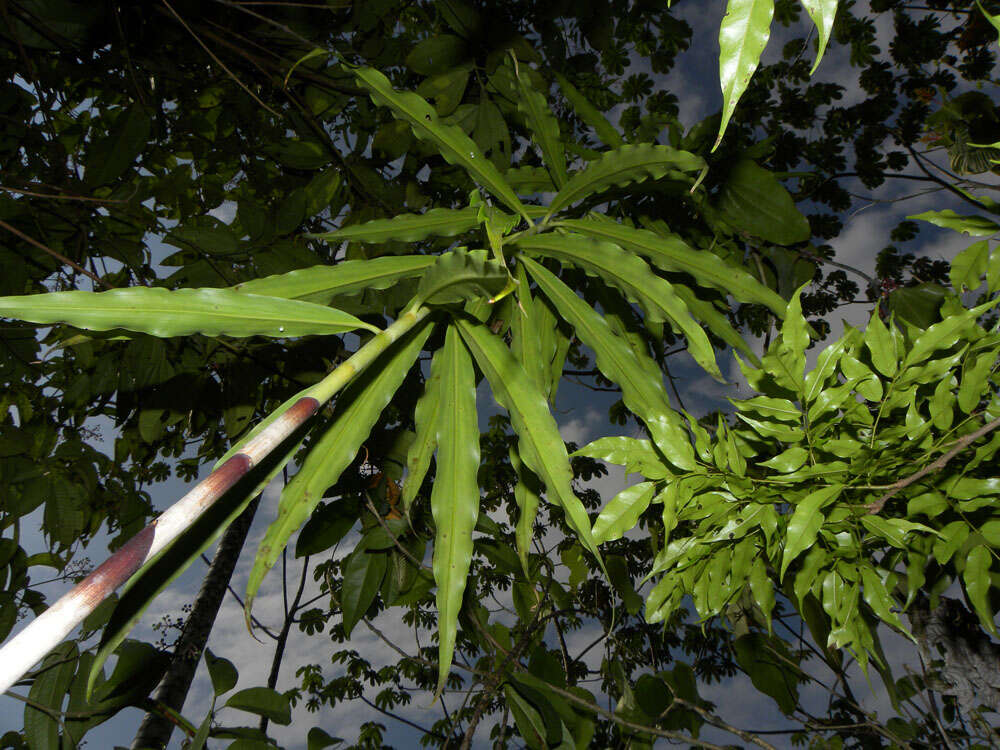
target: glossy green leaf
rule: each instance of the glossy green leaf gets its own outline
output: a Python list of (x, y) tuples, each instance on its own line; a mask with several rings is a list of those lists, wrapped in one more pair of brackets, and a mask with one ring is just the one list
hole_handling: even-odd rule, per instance
[(731, 403), (740, 411), (751, 411), (772, 419), (796, 423), (802, 420), (802, 412), (791, 400), (762, 396), (757, 396), (750, 399), (736, 400), (730, 399)]
[(948, 348), (958, 343), (968, 329), (972, 327), (979, 316), (997, 304), (999, 300), (993, 300), (982, 305), (950, 315), (945, 319), (931, 326), (917, 336), (903, 363), (903, 369), (912, 366), (917, 366), (926, 360), (930, 354), (939, 350)]
[(169, 290), (156, 287), (136, 287), (99, 292), (74, 291), (0, 298), (0, 315), (42, 324), (65, 323), (84, 329), (102, 331), (122, 328), (162, 337), (180, 336), (199, 333), (209, 336), (224, 335), (238, 337), (261, 335), (281, 338), (321, 334), (334, 334), (359, 329), (380, 330), (348, 314), (331, 308), (295, 300), (238, 293), (229, 289), (210, 288)]
[(816, 59), (810, 72), (811, 76), (817, 69), (826, 49), (833, 27), (838, 5), (838, 0), (801, 0), (804, 7), (816, 26), (818, 37), (818, 46)]
[(351, 70), (357, 80), (369, 93), (376, 105), (389, 107), (396, 118), (407, 121), (417, 138), (431, 142), (448, 162), (464, 167), (470, 175), (506, 204), (512, 210), (526, 218), (527, 214), (520, 200), (491, 161), (485, 158), (474, 141), (457, 126), (444, 123), (426, 100), (414, 93), (395, 90), (383, 74), (371, 68), (359, 67)]
[(963, 572), (963, 580), (968, 598), (980, 619), (981, 624), (996, 637), (997, 631), (989, 598), (991, 583), (990, 570), (992, 559), (992, 555), (988, 547), (980, 544), (969, 551), (965, 561), (965, 568)]
[(620, 134), (601, 112), (574, 86), (561, 74), (555, 73), (554, 75), (564, 95), (580, 118), (595, 131), (599, 138), (607, 145), (613, 148), (623, 146), (623, 140)]
[(723, 94), (723, 108), (718, 137), (713, 147), (713, 151), (718, 147), (730, 119), (758, 64), (769, 37), (774, 8), (774, 0), (728, 0), (726, 14), (721, 23), (719, 35), (720, 56), (719, 60), (720, 82)]
[(971, 236), (991, 236), (1000, 230), (1000, 225), (984, 217), (978, 216), (963, 216), (950, 209), (939, 211), (929, 211), (919, 214), (905, 217), (911, 220), (923, 220), (940, 227), (955, 230)]
[(803, 466), (809, 455), (809, 451), (799, 446), (792, 446), (781, 453), (766, 461), (760, 462), (760, 465), (774, 470), (780, 473), (789, 473), (797, 470)]
[[(24, 734), (29, 750), (51, 750), (59, 747), (60, 724), (49, 712), (60, 713), (66, 694), (74, 675), (78, 653), (77, 643), (70, 641), (61, 644), (51, 651), (42, 662), (40, 672), (32, 683), (28, 696), (30, 703), (24, 707)], [(47, 712), (34, 706), (44, 707)]]
[(824, 521), (822, 508), (835, 500), (841, 493), (844, 485), (834, 484), (814, 491), (798, 502), (788, 523), (780, 573), (782, 580), (791, 562), (814, 543), (817, 534)]
[(655, 450), (651, 441), (624, 436), (608, 436), (594, 441), (574, 452), (573, 456), (585, 456), (624, 466), (627, 473), (638, 473), (646, 478), (655, 480), (662, 479), (672, 475), (670, 471)]
[(335, 296), (387, 289), (398, 281), (415, 277), (434, 264), (438, 257), (431, 255), (402, 255), (362, 260), (349, 260), (330, 266), (315, 266), (244, 282), (230, 288), (235, 292), (246, 294), (257, 294), (267, 297), (283, 297), (326, 306)]
[(655, 486), (652, 482), (642, 482), (623, 490), (610, 500), (600, 513), (593, 526), (594, 540), (599, 544), (619, 539), (636, 525), (639, 517), (649, 505), (653, 497)]
[(378, 219), (358, 224), (352, 224), (331, 232), (305, 235), (310, 238), (323, 240), (332, 244), (348, 241), (367, 243), (380, 243), (392, 240), (413, 243), (433, 236), (450, 237), (466, 232), (476, 227), (478, 223), (478, 207), (469, 207), (464, 209), (434, 208), (422, 214), (402, 214), (386, 219)]
[(988, 241), (982, 240), (974, 243), (959, 253), (952, 262), (950, 273), (950, 281), (955, 291), (960, 293), (966, 289), (974, 290), (980, 286), (982, 276), (986, 273), (990, 254)]
[(581, 171), (574, 173), (553, 199), (547, 213), (552, 215), (595, 193), (603, 191), (615, 186), (623, 186), (648, 179), (658, 179), (673, 170), (692, 172), (700, 170), (705, 166), (704, 160), (696, 155), (667, 146), (655, 144), (628, 144), (606, 153), (588, 164)]
[(862, 565), (860, 568), (864, 599), (880, 619), (901, 631), (906, 632), (906, 630), (897, 614), (891, 610), (900, 608), (892, 599), (882, 579), (873, 568), (868, 565)]
[(744, 338), (731, 324), (727, 315), (711, 302), (697, 297), (692, 290), (682, 284), (674, 284), (673, 289), (692, 313), (695, 318), (706, 326), (710, 331), (735, 350), (742, 352), (754, 366), (760, 366), (762, 362)]
[(345, 637), (349, 637), (357, 623), (362, 619), (374, 600), (380, 588), (388, 566), (389, 553), (383, 550), (374, 551), (369, 546), (369, 540), (366, 535), (343, 563), (343, 576), (340, 594), (340, 606), (342, 614), (342, 625)]
[(625, 249), (643, 256), (663, 270), (688, 273), (700, 284), (717, 289), (741, 302), (765, 305), (780, 318), (785, 314), (786, 302), (772, 290), (766, 287), (742, 269), (728, 264), (713, 253), (692, 248), (676, 235), (665, 237), (648, 230), (633, 228), (620, 223), (587, 218), (559, 221), (559, 225), (597, 239), (609, 241)]
[(694, 469), (696, 464), (689, 437), (680, 418), (671, 407), (658, 370), (653, 378), (623, 339), (613, 334), (604, 319), (553, 274), (529, 258), (523, 258), (524, 262), (539, 285), (563, 316), (573, 327), (581, 341), (595, 352), (597, 366), (606, 377), (621, 385), (624, 404), (647, 425), (655, 443), (669, 460), (682, 469)]
[(775, 602), (774, 587), (768, 574), (766, 560), (760, 555), (754, 561), (749, 573), (748, 580), (753, 598), (764, 616), (768, 629), (771, 634), (772, 627), (771, 614), (774, 608)]
[(529, 126), (532, 138), (541, 150), (544, 164), (548, 169), (556, 186), (560, 188), (567, 182), (566, 160), (561, 138), (559, 122), (553, 114), (546, 97), (532, 86), (530, 78), (520, 72), (519, 66), (515, 66), (520, 96), (517, 105)]
[(517, 361), (499, 338), (493, 335), (483, 326), (475, 325), (464, 319), (457, 319), (457, 325), (466, 343), (491, 386), (495, 398), (510, 414), (512, 424), (519, 439), (519, 453), (526, 466), (534, 472), (545, 484), (548, 499), (562, 507), (569, 525), (585, 548), (592, 553), (603, 568), (601, 557), (593, 537), (588, 515), (582, 503), (572, 492), (572, 474), (565, 446), (545, 399)]
[(882, 321), (877, 308), (871, 318), (865, 330), (863, 338), (866, 347), (869, 351), (875, 369), (883, 375), (890, 378), (895, 375), (898, 365), (898, 357), (895, 339)]
[(437, 445), (438, 422), (440, 418), (442, 398), (441, 390), (442, 362), (435, 353), (428, 378), (424, 384), (424, 391), (416, 405), (414, 414), (416, 435), (408, 448), (406, 461), (407, 473), (402, 489), (400, 501), (407, 514), (424, 480)]
[(295, 557), (297, 558), (324, 552), (337, 544), (351, 531), (358, 519), (358, 509), (355, 503), (345, 499), (341, 499), (320, 506), (312, 513), (299, 534), (296, 542)]
[(715, 358), (714, 352), (705, 332), (695, 323), (682, 299), (673, 290), (673, 285), (655, 274), (642, 259), (626, 252), (612, 243), (595, 240), (578, 234), (559, 235), (552, 233), (519, 240), (516, 244), (527, 252), (541, 254), (582, 268), (588, 273), (617, 288), (639, 303), (653, 322), (670, 321), (687, 337), (689, 353), (709, 374), (724, 383)]
[(452, 304), (467, 300), (490, 299), (504, 290), (510, 277), (505, 267), (499, 262), (488, 258), (486, 250), (465, 251), (457, 250), (439, 256), (435, 264), (424, 273), (417, 290), (416, 298), (425, 304), (434, 305)]
[(225, 706), (231, 708), (249, 712), (265, 717), (278, 724), (287, 725), (291, 724), (291, 706), (288, 697), (273, 689), (265, 687), (252, 687), (237, 692), (227, 700)]
[(793, 295), (787, 306), (785, 317), (781, 329), (781, 335), (775, 340), (764, 359), (765, 366), (779, 385), (794, 392), (802, 394), (804, 390), (804, 382), (805, 352), (809, 343), (808, 325), (802, 313), (800, 297), (804, 287), (797, 290)]
[[(790, 245), (808, 240), (812, 232), (807, 220), (797, 208), (791, 195), (772, 173), (747, 158), (738, 162), (730, 172), (723, 187), (719, 201), (720, 216), (736, 230), (780, 245)], [(747, 4), (769, 2), (769, 0), (730, 0)]]
[(477, 477), (480, 456), (475, 377), (471, 357), (454, 325), (448, 327), (444, 346), (435, 357), (435, 363), (440, 356), (440, 412), (437, 422), (437, 471), (431, 497), (431, 508), (435, 526), (433, 573), (437, 588), (439, 647), (439, 675), (435, 698), (444, 689), (451, 665), (457, 631), (458, 620), (473, 550), (472, 534), (479, 512), (479, 488)]
[(213, 688), (214, 695), (219, 696), (235, 687), (238, 679), (238, 673), (236, 667), (227, 659), (215, 655), (209, 648), (205, 650), (205, 661)]
[(517, 476), (517, 482), (514, 488), (514, 497), (519, 509), (519, 513), (515, 528), (515, 543), (522, 570), (526, 577), (530, 577), (531, 572), (529, 563), (530, 547), (534, 534), (534, 524), (540, 504), (541, 487), (537, 476), (524, 466), (515, 448), (512, 446), (509, 452), (511, 463)]
[(314, 444), (298, 472), (283, 490), (276, 519), (271, 523), (260, 543), (248, 581), (245, 608), (248, 620), (253, 601), (265, 575), (281, 554), (290, 537), (309, 517), (322, 499), (325, 491), (336, 482), (342, 472), (352, 461), (383, 410), (405, 378), (432, 329), (431, 325), (424, 323), (411, 331), (387, 350), (360, 376), (353, 381), (338, 397), (338, 409), (332, 424)]
[(996, 361), (996, 351), (987, 351), (968, 359), (963, 370), (957, 396), (958, 406), (967, 414), (972, 412), (978, 405), (981, 399), (987, 396), (986, 386)]

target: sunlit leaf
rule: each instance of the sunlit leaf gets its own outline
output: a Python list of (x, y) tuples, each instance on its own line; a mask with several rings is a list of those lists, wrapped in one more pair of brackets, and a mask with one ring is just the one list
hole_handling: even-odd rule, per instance
[(478, 417), (476, 409), (476, 386), (471, 357), (455, 327), (449, 326), (443, 348), (435, 355), (434, 362), (440, 373), (440, 411), (437, 421), (437, 470), (431, 497), (431, 509), (435, 526), (433, 573), (437, 588), (439, 647), (439, 675), (435, 697), (444, 689), (451, 665), (457, 631), (458, 620), (473, 550), (472, 534), (479, 512), (479, 488), (477, 477), (480, 462)]
[(547, 212), (551, 215), (595, 193), (603, 191), (615, 186), (621, 186), (648, 179), (658, 179), (672, 170), (692, 172), (701, 170), (705, 165), (704, 160), (696, 155), (667, 146), (655, 144), (628, 144), (602, 155), (578, 172), (574, 173), (553, 199)]
[(327, 307), (297, 300), (238, 293), (229, 289), (210, 288), (169, 290), (156, 287), (137, 287), (101, 292), (71, 291), (0, 298), (0, 315), (42, 324), (65, 323), (84, 329), (102, 331), (122, 328), (162, 337), (180, 336), (199, 333), (209, 336), (224, 335), (238, 337), (258, 335), (284, 337), (339, 333), (359, 329), (380, 330), (346, 313)]
[(548, 500), (562, 507), (569, 525), (585, 548), (603, 565), (600, 554), (594, 541), (588, 516), (583, 505), (571, 488), (572, 474), (565, 446), (544, 397), (500, 339), (481, 326), (475, 325), (463, 319), (458, 319), (457, 324), (477, 363), (489, 382), (495, 398), (508, 412), (519, 439), (519, 452), (523, 461), (545, 484)]
[(835, 500), (841, 493), (844, 485), (834, 484), (814, 491), (798, 502), (788, 524), (780, 574), (782, 580), (790, 563), (804, 551), (812, 546), (824, 519), (822, 508)]
[(818, 37), (818, 46), (816, 59), (810, 72), (811, 76), (817, 69), (822, 58), (831, 34), (833, 27), (838, 5), (838, 0), (801, 0), (804, 7), (816, 26)]
[(334, 243), (349, 241), (368, 243), (380, 243), (392, 240), (404, 242), (416, 242), (432, 236), (451, 237), (473, 229), (478, 223), (478, 210), (475, 206), (462, 209), (438, 208), (432, 209), (423, 214), (402, 214), (386, 219), (378, 219), (358, 224), (352, 224), (330, 232), (305, 235), (308, 237)]
[(636, 525), (639, 517), (650, 504), (656, 487), (653, 482), (642, 482), (623, 490), (613, 497), (601, 511), (593, 526), (594, 539), (598, 544), (619, 539)]
[(719, 35), (720, 56), (719, 61), (720, 79), (723, 95), (722, 119), (713, 151), (717, 148), (739, 101), (759, 63), (760, 57), (768, 41), (774, 9), (774, 0), (728, 0), (726, 14), (721, 23)]
[(395, 117), (407, 122), (418, 138), (431, 142), (448, 162), (464, 167), (473, 177), (514, 211), (527, 219), (527, 214), (519, 198), (505, 181), (497, 168), (483, 156), (475, 142), (458, 127), (442, 122), (434, 109), (426, 100), (414, 93), (395, 90), (383, 74), (371, 68), (359, 67), (351, 70), (360, 84), (367, 89), (373, 101), (378, 105), (390, 107)]
[(938, 211), (929, 211), (905, 217), (911, 220), (923, 220), (940, 227), (951, 229), (973, 236), (991, 236), (1000, 230), (1000, 225), (984, 217), (978, 216), (968, 216), (960, 215), (950, 209)]

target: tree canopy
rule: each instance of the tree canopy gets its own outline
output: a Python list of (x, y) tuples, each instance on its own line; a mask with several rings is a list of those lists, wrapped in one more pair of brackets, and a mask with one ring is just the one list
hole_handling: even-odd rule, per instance
[[(299, 703), (310, 711), (358, 700), (383, 716), (354, 726), (300, 728), (291, 746), (383, 746), (388, 721), (403, 720), (425, 746), (644, 747), (658, 741), (774, 747), (772, 733), (813, 747), (980, 746), (995, 744), (997, 591), (998, 301), (1000, 265), (992, 174), (1000, 154), (1000, 119), (990, 94), (1000, 18), (996, 3), (731, 0), (712, 17), (684, 2), (379, 2), (81, 4), (64, 0), (20, 0), (3, 6), (0, 244), (0, 467), (6, 498), (0, 509), (0, 639), (31, 613), (39, 617), (0, 656), (24, 708), (23, 725), (2, 735), (2, 748), (69, 748), (131, 706), (148, 713), (133, 747), (162, 747), (177, 726), (191, 747), (271, 747)], [(263, 489), (275, 480), (281, 497), (255, 550), (242, 603), (250, 632), (275, 644), (266, 685), (244, 684), (239, 665), (205, 647)], [(936, 191), (942, 202), (869, 239), (874, 273), (834, 254), (856, 193), (895, 184)], [(147, 607), (221, 535), (213, 565), (176, 642), (147, 643), (131, 633)], [(585, 445), (564, 442), (558, 421), (568, 388), (611, 394), (606, 433)], [(737, 723), (719, 694), (740, 673), (785, 721), (774, 731)], [(744, 380), (750, 395), (708, 403), (684, 403), (676, 381), (682, 376)], [(698, 22), (719, 36), (718, 73), (710, 77), (683, 68)], [(977, 238), (952, 260), (919, 253), (929, 224)], [(316, 662), (296, 665), (296, 684), (278, 681), (289, 638), (315, 638)], [(851, 686), (855, 668), (879, 682), (893, 715), (873, 715)], [(894, 675), (885, 641), (908, 637), (924, 671)], [(686, 123), (681, 93), (711, 89), (718, 112)], [(259, 593), (280, 585), (286, 596), (276, 629), (257, 619)], [(152, 503), (155, 486), (174, 476), (195, 486), (169, 510)], [(203, 656), (211, 704), (184, 710), (189, 683)], [(612, 465), (636, 481), (607, 498), (592, 485)], [(54, 607), (38, 568), (79, 585)], [(361, 628), (385, 641), (376, 663), (350, 644)], [(392, 617), (414, 633), (405, 646), (382, 632)], [(106, 540), (111, 559), (97, 569), (86, 555)], [(860, 326), (837, 321), (845, 305), (864, 310)], [(298, 585), (270, 571), (300, 560)], [(416, 721), (408, 705), (435, 703)]]

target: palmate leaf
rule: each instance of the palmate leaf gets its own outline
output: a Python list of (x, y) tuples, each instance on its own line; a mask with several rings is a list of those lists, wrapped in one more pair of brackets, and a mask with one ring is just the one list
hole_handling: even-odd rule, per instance
[(563, 509), (567, 522), (585, 548), (591, 552), (603, 568), (603, 562), (593, 538), (586, 509), (571, 489), (572, 473), (566, 449), (544, 397), (502, 341), (482, 325), (477, 325), (463, 319), (457, 319), (456, 324), (477, 363), (489, 382), (496, 400), (510, 415), (512, 424), (519, 439), (519, 453), (526, 466), (544, 482), (549, 500), (555, 502)]
[(519, 239), (516, 246), (529, 253), (544, 255), (579, 267), (602, 281), (615, 287), (640, 304), (652, 322), (669, 321), (686, 336), (690, 355), (713, 377), (723, 383), (711, 344), (703, 329), (693, 320), (687, 307), (669, 282), (653, 273), (645, 261), (614, 244), (597, 240), (578, 234), (560, 234), (551, 233)]
[(614, 335), (605, 320), (553, 274), (529, 258), (523, 258), (533, 277), (562, 315), (573, 327), (580, 340), (595, 352), (597, 366), (604, 375), (621, 386), (623, 400), (627, 408), (639, 417), (648, 427), (655, 443), (669, 460), (681, 469), (692, 470), (696, 468), (694, 453), (687, 433), (679, 417), (671, 407), (660, 376), (653, 378), (624, 340)]
[(403, 381), (433, 328), (427, 321), (412, 330), (379, 356), (360, 378), (356, 378), (338, 398), (338, 411), (333, 422), (312, 448), (298, 472), (282, 492), (277, 517), (268, 528), (259, 546), (248, 581), (245, 611), (248, 624), (253, 601), (266, 574), (280, 555), (290, 537), (307, 519), (322, 499), (325, 491), (336, 482), (342, 472), (352, 461), (383, 410)]
[(826, 49), (833, 27), (838, 5), (838, 0), (801, 0), (803, 6), (816, 26), (818, 37), (818, 46), (816, 59), (810, 72), (811, 76), (818, 67)]
[(470, 207), (462, 209), (438, 208), (432, 209), (423, 214), (401, 214), (391, 218), (374, 220), (358, 224), (350, 225), (327, 233), (307, 234), (310, 238), (323, 240), (332, 243), (347, 241), (355, 241), (365, 243), (378, 243), (394, 240), (405, 242), (416, 242), (432, 236), (451, 237), (473, 229), (478, 223), (478, 207)]
[(457, 632), (458, 619), (473, 551), (472, 533), (478, 516), (480, 495), (477, 477), (480, 461), (478, 417), (476, 407), (476, 386), (472, 360), (457, 330), (452, 325), (447, 331), (444, 347), (434, 356), (434, 367), (440, 371), (441, 406), (437, 424), (437, 470), (431, 497), (431, 509), (435, 527), (433, 573), (437, 588), (436, 600), (438, 611), (439, 645), (439, 675), (435, 698), (444, 689), (451, 665)]
[(698, 283), (731, 295), (741, 302), (765, 305), (780, 318), (784, 316), (786, 302), (777, 293), (762, 284), (741, 268), (732, 266), (711, 252), (693, 249), (678, 236), (664, 237), (648, 230), (626, 226), (617, 222), (586, 219), (558, 221), (557, 226), (562, 226), (588, 236), (612, 242), (625, 249), (648, 258), (652, 263), (663, 270), (689, 273)]
[(702, 158), (688, 152), (657, 144), (629, 144), (604, 154), (580, 171), (572, 175), (550, 204), (547, 214), (552, 215), (592, 194), (602, 191), (614, 186), (622, 186), (647, 179), (658, 179), (671, 170), (696, 171), (703, 169), (706, 164)]
[(543, 161), (551, 175), (556, 186), (562, 188), (567, 182), (566, 160), (560, 133), (559, 123), (553, 114), (545, 96), (531, 85), (530, 79), (518, 72), (517, 77), (520, 98), (518, 102), (518, 109), (525, 117), (531, 131), (532, 138), (542, 151)]
[(339, 333), (363, 328), (377, 333), (379, 329), (339, 310), (302, 301), (238, 293), (230, 289), (207, 288), (170, 290), (153, 287), (137, 287), (100, 292), (71, 291), (0, 298), (0, 315), (42, 324), (65, 323), (88, 330), (107, 330), (122, 328), (161, 337), (179, 336), (200, 333), (210, 337), (222, 335), (241, 337), (257, 335), (284, 337)]
[(774, 0), (728, 0), (727, 11), (721, 23), (719, 37), (720, 50), (719, 71), (724, 101), (719, 132), (712, 150), (717, 148), (739, 100), (746, 88), (768, 41), (774, 9)]
[(320, 265), (248, 281), (230, 288), (234, 291), (241, 293), (300, 300), (326, 306), (335, 296), (355, 294), (367, 290), (385, 290), (400, 280), (418, 276), (438, 259), (434, 255), (409, 255), (404, 256), (388, 256), (365, 260), (351, 260), (332, 265)]
[(424, 99), (415, 93), (396, 91), (383, 74), (371, 68), (359, 67), (351, 70), (360, 85), (365, 88), (376, 105), (389, 107), (395, 117), (408, 123), (416, 137), (431, 142), (448, 162), (464, 167), (470, 175), (506, 204), (511, 209), (527, 219), (525, 208), (516, 194), (506, 182), (497, 168), (482, 153), (474, 141), (457, 126), (442, 122), (433, 107)]

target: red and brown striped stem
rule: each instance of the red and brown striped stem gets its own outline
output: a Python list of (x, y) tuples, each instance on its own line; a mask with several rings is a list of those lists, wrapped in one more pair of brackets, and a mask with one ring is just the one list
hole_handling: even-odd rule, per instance
[(192, 525), (204, 512), (317, 412), (324, 403), (430, 312), (427, 308), (419, 307), (405, 313), (391, 325), (377, 334), (322, 381), (306, 390), (302, 396), (190, 491), (137, 534), (66, 594), (0, 648), (0, 694), (10, 688), (39, 660), (57, 645), (105, 599)]

